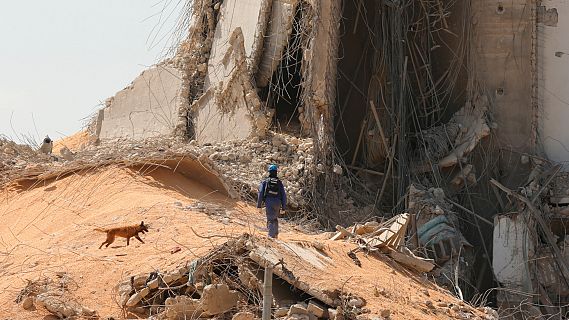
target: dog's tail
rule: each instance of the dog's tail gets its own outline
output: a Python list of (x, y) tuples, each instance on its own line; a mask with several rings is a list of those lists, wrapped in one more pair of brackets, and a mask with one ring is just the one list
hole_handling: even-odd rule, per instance
[(107, 230), (100, 228), (95, 228), (94, 231), (103, 232), (107, 232)]

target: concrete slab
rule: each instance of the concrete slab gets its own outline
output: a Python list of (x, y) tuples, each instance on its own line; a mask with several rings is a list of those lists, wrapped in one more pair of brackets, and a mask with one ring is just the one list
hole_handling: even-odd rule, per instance
[(289, 38), (292, 32), (295, 12), (298, 0), (274, 0), (272, 7), (268, 30), (265, 38), (263, 51), (256, 76), (257, 86), (262, 87), (267, 86), (275, 70), (281, 61), (283, 53), (288, 43)]
[(195, 118), (196, 138), (198, 142), (202, 143), (222, 141), (241, 140), (253, 135), (262, 136), (268, 129), (270, 116), (261, 111), (261, 102), (251, 83), (251, 77), (246, 60), (245, 40), (242, 29), (238, 27), (233, 32), (227, 42), (228, 46), (222, 61), (218, 66), (222, 73), (227, 75), (222, 78), (214, 85), (210, 82), (210, 86), (204, 94), (192, 107)]
[(180, 71), (174, 68), (163, 65), (158, 65), (147, 70), (134, 80), (132, 84), (118, 93), (110, 100), (97, 121), (101, 123), (99, 139), (125, 138), (142, 139), (150, 137), (172, 135), (178, 120), (178, 110), (184, 99), (181, 93), (182, 89), (182, 79)]
[(232, 69), (227, 66), (227, 53), (232, 50), (230, 40), (235, 30), (240, 27), (243, 37), (244, 52), (247, 62), (249, 71), (255, 71), (263, 46), (263, 41), (268, 18), (270, 14), (272, 0), (227, 0), (222, 3), (216, 28), (208, 65), (208, 72), (205, 81), (205, 88), (206, 90), (224, 81), (230, 76)]
[(257, 94), (251, 83), (253, 70), (255, 70), (262, 51), (263, 40), (272, 0), (226, 0), (221, 6), (204, 84), (204, 95), (191, 107), (194, 115), (196, 140), (201, 143), (236, 140), (241, 140), (256, 134), (261, 136), (268, 126), (268, 119), (261, 110), (261, 103)]
[(569, 3), (561, 0), (544, 0), (538, 10), (541, 14), (538, 18), (538, 49), (539, 81), (538, 87), (539, 99), (542, 103), (543, 109), (540, 114), (542, 131), (540, 135), (542, 145), (549, 159), (565, 163), (564, 170), (569, 170), (567, 162), (569, 158), (569, 131), (566, 126), (566, 122), (569, 116), (569, 110), (567, 106), (569, 99), (569, 44), (566, 38), (566, 33), (569, 29), (569, 20), (564, 19), (569, 13)]

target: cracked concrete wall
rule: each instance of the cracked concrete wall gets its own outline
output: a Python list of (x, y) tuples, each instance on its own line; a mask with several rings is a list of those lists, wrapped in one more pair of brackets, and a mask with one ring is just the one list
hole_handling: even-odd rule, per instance
[(251, 83), (252, 79), (252, 73), (256, 70), (258, 62), (262, 53), (263, 40), (272, 1), (266, 0), (227, 0), (221, 5), (210, 56), (204, 86), (205, 93), (192, 107), (195, 116), (196, 138), (198, 142), (202, 143), (237, 140), (245, 139), (253, 135), (263, 135), (268, 126), (268, 117), (261, 109), (261, 104), (258, 96)]
[[(563, 17), (569, 17), (569, 2), (561, 0), (543, 0), (538, 8), (538, 44), (539, 84), (538, 88), (539, 94), (539, 101), (542, 106), (540, 139), (547, 157), (552, 160), (562, 162), (569, 162), (569, 130), (567, 130), (567, 119), (569, 119), (569, 43), (566, 38), (569, 30), (569, 20)], [(568, 169), (567, 164), (564, 169)]]
[(509, 177), (504, 182), (509, 185), (513, 184), (518, 185), (520, 175), (515, 174), (515, 170), (527, 170), (519, 166), (519, 152), (535, 152), (537, 127), (536, 122), (537, 110), (534, 106), (534, 95), (535, 79), (533, 75), (535, 66), (535, 62), (532, 55), (535, 44), (533, 39), (535, 25), (532, 15), (535, 11), (535, 0), (515, 0), (504, 2), (485, 0), (472, 1), (472, 23), (474, 36), (473, 51), (473, 62), (475, 85), (480, 85), (482, 90), (487, 93), (494, 119), (498, 127), (494, 134), (499, 148), (504, 151), (511, 150), (515, 151), (511, 156), (505, 155), (501, 166)]
[(264, 87), (268, 85), (274, 72), (278, 66), (282, 58), (283, 53), (288, 43), (289, 38), (292, 32), (295, 13), (299, 0), (275, 0), (272, 5), (271, 16), (269, 22), (268, 30), (266, 36), (262, 55), (257, 72), (256, 79), (258, 87)]
[(128, 138), (139, 139), (160, 136), (172, 135), (178, 121), (178, 109), (184, 102), (184, 97), (182, 93), (182, 82), (180, 70), (161, 64), (146, 70), (133, 81), (131, 85), (120, 91), (113, 97), (107, 100), (107, 105), (99, 115), (97, 122), (101, 123), (98, 139)]

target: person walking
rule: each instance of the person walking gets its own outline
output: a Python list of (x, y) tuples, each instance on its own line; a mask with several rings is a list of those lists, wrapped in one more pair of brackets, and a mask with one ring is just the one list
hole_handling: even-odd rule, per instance
[(269, 176), (260, 183), (257, 204), (257, 208), (262, 209), (263, 201), (266, 208), (267, 228), (269, 237), (277, 239), (278, 237), (278, 218), (281, 209), (286, 211), (286, 194), (284, 186), (282, 182), (278, 177), (278, 165), (273, 164), (268, 167)]

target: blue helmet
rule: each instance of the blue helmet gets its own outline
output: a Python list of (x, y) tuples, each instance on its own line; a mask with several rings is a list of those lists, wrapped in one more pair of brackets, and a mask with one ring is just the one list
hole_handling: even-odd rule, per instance
[(274, 164), (270, 164), (272, 165), (269, 165), (268, 170), (269, 172), (273, 171), (277, 171), (278, 170), (278, 166)]

